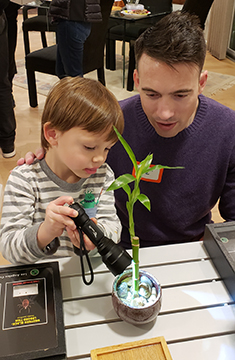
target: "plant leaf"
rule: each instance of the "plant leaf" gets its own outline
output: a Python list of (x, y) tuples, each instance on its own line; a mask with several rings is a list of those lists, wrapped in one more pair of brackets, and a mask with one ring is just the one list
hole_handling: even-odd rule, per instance
[(122, 187), (125, 192), (127, 193), (128, 197), (129, 199), (131, 195), (131, 190), (129, 186), (130, 185), (123, 185), (123, 187)]
[(112, 184), (108, 187), (107, 191), (115, 190), (125, 186), (126, 185), (133, 181), (135, 181), (135, 177), (133, 175), (129, 174), (124, 174), (120, 176), (115, 180), (114, 180)]
[(136, 175), (138, 178), (139, 179), (142, 175), (146, 173), (150, 167), (151, 163), (152, 163), (153, 155), (152, 154), (148, 155), (143, 161), (142, 160), (138, 166), (137, 174)]
[(137, 172), (137, 163), (136, 158), (130, 146), (129, 145), (118, 131), (115, 127), (113, 127), (116, 133), (118, 138), (126, 151), (129, 157), (132, 162), (135, 169), (136, 174)]
[(141, 176), (142, 177), (143, 175), (148, 173), (156, 169), (160, 169), (158, 170), (163, 169), (183, 169), (185, 168), (181, 166), (173, 167), (166, 166), (160, 165), (153, 165), (155, 166), (151, 166), (144, 172), (146, 173), (142, 173)]
[(140, 195), (136, 198), (150, 211), (151, 211), (151, 206), (149, 198), (144, 194), (138, 194)]
[(140, 191), (139, 186), (137, 187), (135, 187), (132, 192), (131, 195), (131, 197), (130, 197), (133, 204), (136, 202), (140, 193)]
[(148, 168), (146, 172), (148, 172), (152, 171), (156, 169), (184, 169), (184, 167), (182, 166), (171, 167), (167, 166), (159, 165), (155, 165), (151, 167)]
[(128, 200), (126, 203), (126, 207), (129, 214), (130, 209), (130, 205)]

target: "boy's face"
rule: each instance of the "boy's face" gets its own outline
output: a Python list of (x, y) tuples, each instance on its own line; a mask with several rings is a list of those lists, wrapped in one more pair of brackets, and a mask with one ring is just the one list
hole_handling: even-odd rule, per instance
[(46, 161), (54, 173), (63, 180), (72, 183), (76, 182), (81, 178), (86, 178), (95, 173), (100, 166), (105, 162), (109, 151), (115, 142), (106, 140), (110, 131), (102, 134), (98, 133), (98, 134), (89, 132), (78, 127), (75, 127), (63, 133), (55, 129), (48, 130), (50, 137), (49, 141), (51, 145), (46, 155)]
[(143, 109), (149, 121), (159, 135), (166, 138), (175, 136), (181, 131), (191, 124), (195, 116), (198, 104), (198, 96), (203, 90), (205, 86), (207, 78), (207, 72), (199, 73), (199, 69), (196, 65), (181, 63), (177, 64), (172, 68), (166, 64), (158, 61), (144, 54), (139, 59), (138, 69), (134, 73), (134, 79), (136, 87), (140, 94)]

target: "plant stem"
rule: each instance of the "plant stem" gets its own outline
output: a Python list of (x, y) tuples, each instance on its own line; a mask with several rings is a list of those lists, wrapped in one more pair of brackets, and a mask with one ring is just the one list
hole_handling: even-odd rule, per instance
[(129, 218), (129, 230), (131, 240), (135, 235), (134, 222), (133, 214), (133, 210), (134, 204), (130, 202), (129, 203), (129, 212), (128, 210)]
[(137, 197), (139, 193), (139, 182), (136, 178), (134, 186), (134, 189), (129, 198), (128, 210), (129, 216), (129, 229), (132, 247), (132, 256), (133, 260), (132, 265), (132, 269), (133, 289), (133, 298), (137, 297), (138, 296), (139, 286), (139, 239), (136, 235), (135, 237), (134, 218), (133, 212), (134, 210), (134, 205), (137, 200)]
[(135, 236), (131, 238), (132, 248), (133, 266), (133, 297), (134, 297), (138, 294), (139, 286), (139, 238), (136, 236)]

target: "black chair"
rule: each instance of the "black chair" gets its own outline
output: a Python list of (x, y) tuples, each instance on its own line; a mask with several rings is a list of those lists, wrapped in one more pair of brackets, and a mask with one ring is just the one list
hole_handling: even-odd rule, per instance
[(172, 0), (142, 0), (141, 2), (145, 7), (145, 9), (149, 10), (154, 13), (159, 13), (159, 15), (151, 18), (147, 17), (137, 21), (126, 21), (126, 29), (124, 35), (124, 22), (122, 19), (120, 24), (115, 26), (110, 26), (109, 30), (107, 34), (106, 45), (106, 68), (112, 70), (116, 70), (116, 55), (115, 51), (116, 45), (116, 40), (123, 41), (125, 36), (125, 42), (129, 42), (129, 67), (127, 85), (127, 90), (132, 91), (133, 89), (133, 79), (132, 77), (135, 66), (134, 53), (134, 41), (149, 27), (158, 21), (167, 14), (172, 12)]
[[(105, 86), (104, 63), (104, 49), (109, 16), (112, 8), (113, 0), (101, 0), (102, 22), (92, 23), (91, 32), (84, 45), (83, 64), (83, 70), (84, 74), (88, 73), (94, 70), (97, 70), (97, 76), (99, 81)], [(35, 71), (52, 75), (56, 75), (55, 64), (56, 66), (56, 61), (57, 45), (47, 46), (27, 54), (28, 43), (25, 48), (26, 55), (25, 62), (28, 84), (29, 101), (31, 107), (35, 107), (38, 105), (37, 100), (37, 94), (35, 74)]]
[(26, 55), (30, 53), (29, 31), (30, 32), (34, 31), (42, 33), (41, 34), (42, 47), (47, 47), (46, 31), (47, 32), (56, 32), (56, 27), (57, 27), (55, 23), (50, 23), (48, 16), (48, 9), (41, 7), (37, 8), (37, 15), (32, 17), (28, 17), (29, 10), (34, 9), (35, 11), (35, 8), (31, 6), (24, 6), (23, 9), (23, 21), (22, 25), (24, 41), (25, 51)]
[(115, 47), (115, 42), (113, 42), (109, 41), (110, 35), (110, 29), (113, 27), (121, 24), (121, 20), (115, 19), (110, 17), (108, 21), (108, 27), (106, 35), (106, 69), (114, 70), (116, 69), (115, 54), (116, 53), (115, 48), (112, 48), (113, 46)]

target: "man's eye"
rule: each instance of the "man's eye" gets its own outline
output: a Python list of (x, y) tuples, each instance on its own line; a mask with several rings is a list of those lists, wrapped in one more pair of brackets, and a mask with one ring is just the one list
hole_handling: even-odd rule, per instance
[(146, 93), (146, 96), (151, 97), (158, 97), (159, 95), (160, 94), (152, 93)]
[(188, 94), (176, 94), (176, 97), (179, 98), (184, 98), (188, 96)]
[(162, 96), (160, 94), (156, 93), (146, 93), (146, 97), (150, 98), (149, 99), (157, 100)]

